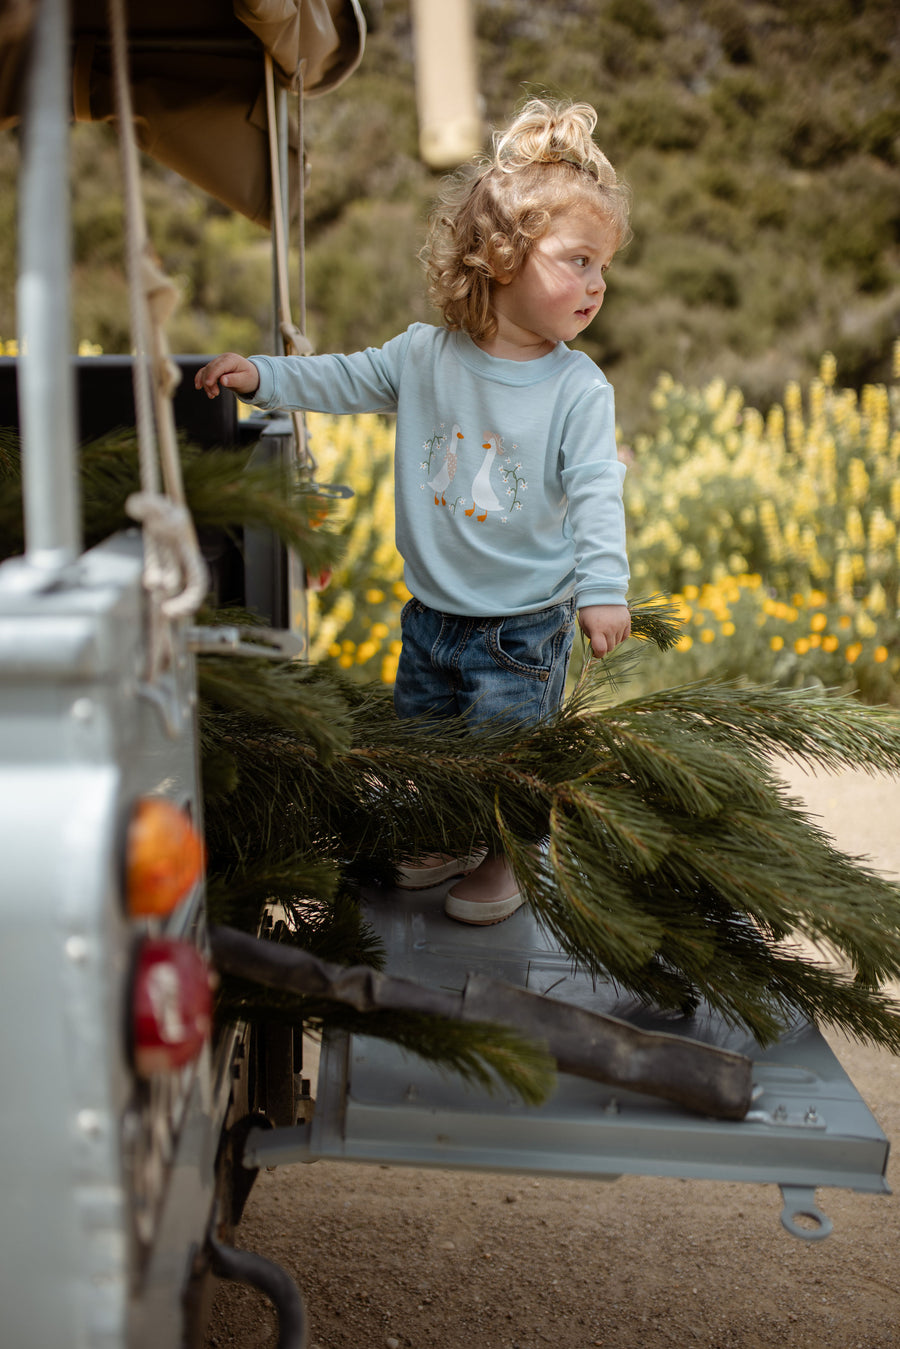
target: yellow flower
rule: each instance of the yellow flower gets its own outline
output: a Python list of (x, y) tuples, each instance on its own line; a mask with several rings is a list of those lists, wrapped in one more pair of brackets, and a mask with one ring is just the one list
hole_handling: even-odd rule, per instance
[(835, 573), (835, 590), (838, 596), (844, 598), (852, 598), (854, 571), (851, 559), (845, 552), (841, 552), (838, 558)]
[(735, 623), (728, 621), (722, 624), (721, 631), (724, 636), (732, 636), (736, 632)]
[(365, 591), (365, 599), (368, 604), (379, 604), (383, 602), (385, 597), (383, 591), (375, 588)]
[(837, 650), (839, 646), (839, 640), (837, 636), (833, 634), (830, 634), (822, 640), (822, 649), (827, 652), (831, 653)]
[(884, 663), (888, 658), (889, 653), (886, 647), (880, 644), (873, 652), (873, 660), (877, 663)]
[(883, 587), (880, 582), (876, 581), (872, 587), (866, 601), (867, 607), (870, 613), (878, 616), (884, 613), (887, 606), (887, 596)]
[(864, 463), (861, 459), (855, 457), (850, 460), (848, 468), (848, 486), (851, 499), (855, 502), (861, 502), (865, 500), (868, 494), (870, 483), (869, 476)]
[(377, 622), (372, 625), (371, 632), (373, 638), (380, 639), (386, 638), (389, 634), (390, 630), (387, 624), (383, 622)]
[(849, 645), (845, 651), (845, 658), (849, 664), (855, 663), (862, 651), (862, 643), (856, 642)]
[(820, 612), (813, 615), (810, 622), (811, 631), (821, 633), (827, 626), (828, 620), (826, 614)]
[(893, 543), (896, 536), (896, 528), (893, 521), (889, 520), (881, 508), (877, 507), (872, 513), (869, 525), (868, 540), (870, 548), (876, 550), (886, 547)]
[(700, 640), (705, 644), (711, 644), (715, 639), (716, 634), (714, 630), (707, 627), (702, 630), (700, 634)]
[(800, 387), (797, 382), (792, 380), (785, 386), (785, 407), (792, 415), (797, 415), (802, 413), (802, 399)]
[(804, 655), (808, 653), (810, 649), (810, 643), (808, 639), (804, 638), (801, 638), (794, 641), (794, 649), (797, 654)]
[(693, 644), (693, 638), (687, 634), (683, 634), (678, 640), (675, 645), (677, 650), (684, 651), (690, 650)]
[(778, 652), (784, 648), (784, 638), (778, 634), (771, 637), (769, 645), (772, 651)]

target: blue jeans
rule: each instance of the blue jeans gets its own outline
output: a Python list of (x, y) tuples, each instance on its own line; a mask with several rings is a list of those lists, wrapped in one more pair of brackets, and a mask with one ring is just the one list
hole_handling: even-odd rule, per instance
[(575, 618), (574, 601), (570, 600), (533, 613), (508, 617), (471, 618), (435, 612), (414, 598), (407, 602), (401, 617), (402, 647), (394, 689), (394, 706), (399, 718), (467, 716), (473, 726), (486, 722), (531, 726), (557, 710), (563, 699), (566, 675), (573, 641)]

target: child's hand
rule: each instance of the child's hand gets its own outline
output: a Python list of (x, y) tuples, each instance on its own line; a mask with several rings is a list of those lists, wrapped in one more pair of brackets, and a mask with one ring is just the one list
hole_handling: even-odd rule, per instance
[(225, 353), (215, 358), (197, 372), (195, 379), (195, 388), (206, 393), (207, 397), (212, 399), (218, 396), (221, 387), (230, 389), (239, 396), (254, 394), (259, 387), (259, 373), (257, 367), (250, 361), (235, 353)]
[(582, 608), (578, 616), (580, 627), (590, 641), (593, 655), (597, 657), (603, 657), (609, 654), (631, 634), (631, 616), (627, 605), (590, 605)]

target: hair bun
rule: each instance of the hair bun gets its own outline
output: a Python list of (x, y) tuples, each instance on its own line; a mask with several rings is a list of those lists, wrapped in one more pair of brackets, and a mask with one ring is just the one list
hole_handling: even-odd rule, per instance
[(513, 172), (532, 164), (567, 163), (590, 173), (598, 182), (611, 185), (616, 182), (616, 175), (608, 160), (592, 139), (598, 115), (590, 104), (565, 101), (556, 102), (535, 98), (528, 101), (505, 130), (494, 136), (494, 167), (505, 172)]

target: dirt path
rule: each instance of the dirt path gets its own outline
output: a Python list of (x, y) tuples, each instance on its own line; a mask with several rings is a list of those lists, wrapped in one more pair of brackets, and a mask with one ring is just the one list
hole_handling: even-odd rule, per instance
[[(671, 1349), (697, 1345), (749, 1349), (897, 1349), (900, 1344), (900, 1205), (895, 1198), (820, 1189), (817, 1202), (834, 1222), (834, 1234), (823, 1242), (803, 1243), (785, 1233), (779, 1221), (781, 1198), (776, 1187), (627, 1177), (610, 1184), (319, 1162), (262, 1175), (251, 1196), (238, 1236), (239, 1243), (281, 1263), (304, 1290), (316, 1349), (542, 1349)], [(813, 778), (788, 767), (785, 778), (848, 853), (867, 857), (879, 869), (900, 875), (900, 782), (858, 774)], [(264, 1299), (239, 1285), (220, 1288), (208, 1337), (208, 1348), (270, 1349), (276, 1343), (273, 1318)], [(828, 1037), (889, 1138), (900, 1139), (900, 1059)]]

